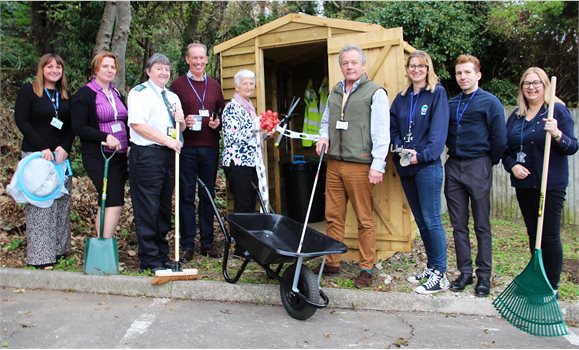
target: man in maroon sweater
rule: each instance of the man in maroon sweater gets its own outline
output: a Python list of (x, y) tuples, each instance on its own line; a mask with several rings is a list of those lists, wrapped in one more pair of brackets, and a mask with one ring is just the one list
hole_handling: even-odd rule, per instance
[[(183, 250), (182, 261), (187, 262), (192, 259), (195, 245), (196, 229), (196, 210), (195, 201), (197, 176), (206, 184), (213, 197), (218, 164), (219, 150), (219, 131), (221, 127), (220, 113), (224, 106), (224, 100), (219, 82), (205, 74), (205, 67), (208, 61), (206, 46), (200, 43), (193, 43), (188, 45), (185, 59), (190, 68), (187, 74), (179, 77), (171, 84), (171, 89), (181, 100), (187, 127), (183, 134), (184, 144), (180, 156), (180, 217), (182, 237), (181, 246)], [(199, 188), (199, 219), (201, 254), (218, 259), (220, 255), (214, 246), (213, 213), (209, 197)]]

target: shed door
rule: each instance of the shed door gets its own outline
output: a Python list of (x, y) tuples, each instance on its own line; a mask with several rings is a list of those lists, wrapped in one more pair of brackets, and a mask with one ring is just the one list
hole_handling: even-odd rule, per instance
[[(338, 61), (339, 50), (347, 44), (356, 44), (364, 50), (366, 57), (365, 71), (370, 79), (385, 87), (388, 92), (390, 103), (405, 84), (403, 39), (402, 34), (402, 28), (395, 28), (381, 31), (332, 37), (328, 39), (328, 59), (329, 79), (331, 88), (343, 78)], [(397, 251), (409, 251), (414, 234), (414, 227), (411, 213), (401, 186), (400, 180), (389, 155), (383, 182), (374, 187), (374, 216), (377, 238), (378, 259), (386, 259)], [(346, 226), (345, 242), (351, 250), (345, 257), (346, 260), (358, 260), (357, 222), (351, 205), (349, 205)]]

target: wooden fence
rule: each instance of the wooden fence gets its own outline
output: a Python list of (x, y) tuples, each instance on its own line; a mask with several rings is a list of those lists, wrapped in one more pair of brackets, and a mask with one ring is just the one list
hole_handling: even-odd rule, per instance
[[(504, 218), (520, 218), (521, 216), (516, 197), (514, 188), (510, 186), (510, 174), (506, 171), (500, 162), (498, 166), (493, 167), (493, 184), (491, 196), (491, 215)], [(562, 220), (564, 224), (568, 224), (579, 225), (579, 152), (569, 158), (569, 185), (567, 189), (567, 195)], [(572, 117), (574, 121), (574, 129), (575, 137), (579, 136), (579, 108), (570, 109)], [(515, 107), (506, 107), (505, 111), (507, 118)]]

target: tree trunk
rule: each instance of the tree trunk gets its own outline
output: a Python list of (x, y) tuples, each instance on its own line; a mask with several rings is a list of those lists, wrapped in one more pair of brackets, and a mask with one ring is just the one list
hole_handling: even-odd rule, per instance
[(47, 14), (49, 6), (47, 2), (43, 1), (42, 2), (32, 1), (30, 2), (31, 14), (31, 33), (32, 41), (37, 50), (38, 54), (41, 55), (48, 53), (52, 53), (54, 50), (53, 42), (56, 36), (57, 30), (57, 24), (53, 22)]
[(129, 1), (122, 1), (117, 4), (116, 13), (116, 24), (115, 33), (111, 47), (112, 51), (117, 55), (118, 61), (118, 65), (117, 76), (115, 80), (115, 85), (119, 90), (124, 92), (125, 88), (125, 61), (127, 44), (129, 35), (129, 31), (132, 18), (131, 13), (131, 6)]
[(124, 92), (125, 88), (125, 63), (126, 49), (131, 21), (131, 6), (129, 1), (120, 1), (118, 2), (107, 2), (103, 11), (103, 15), (93, 51), (93, 55), (105, 50), (109, 50), (116, 54), (118, 59), (117, 64), (117, 76), (114, 83), (118, 90)]

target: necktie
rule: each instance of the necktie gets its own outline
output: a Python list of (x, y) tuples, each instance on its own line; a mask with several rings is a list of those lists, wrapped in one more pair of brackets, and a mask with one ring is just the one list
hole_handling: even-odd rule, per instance
[(173, 110), (173, 109), (168, 100), (166, 96), (166, 90), (163, 90), (161, 93), (163, 101), (164, 102), (168, 112), (169, 117), (173, 125), (174, 126), (175, 126), (175, 122), (172, 114)]

